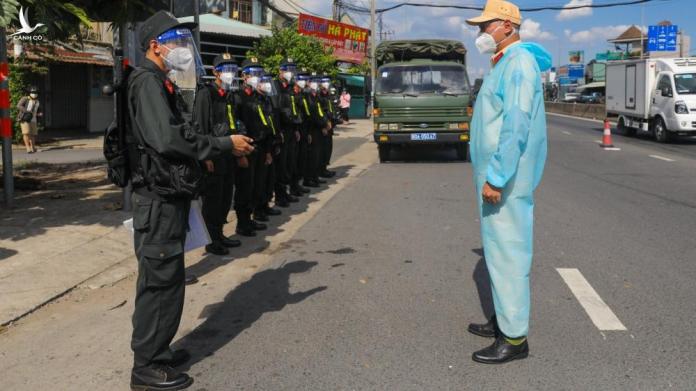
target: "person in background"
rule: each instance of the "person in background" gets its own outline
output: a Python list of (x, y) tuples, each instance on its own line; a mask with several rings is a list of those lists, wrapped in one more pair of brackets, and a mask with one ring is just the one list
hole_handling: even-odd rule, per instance
[(349, 111), (351, 103), (351, 96), (346, 89), (343, 89), (340, 96), (339, 105), (341, 112), (343, 120), (348, 124), (350, 123), (349, 115)]
[(33, 153), (37, 152), (36, 145), (36, 140), (38, 132), (37, 118), (41, 116), (40, 105), (38, 98), (38, 88), (34, 86), (29, 88), (29, 95), (21, 98), (17, 105), (18, 111), (17, 122), (19, 122), (22, 133), (24, 144), (28, 153)]

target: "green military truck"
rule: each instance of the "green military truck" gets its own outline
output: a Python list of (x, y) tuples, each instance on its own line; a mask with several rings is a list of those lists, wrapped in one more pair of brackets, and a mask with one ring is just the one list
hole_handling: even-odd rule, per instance
[(401, 40), (381, 42), (376, 49), (377, 70), (373, 104), (374, 140), (378, 145), (380, 162), (388, 161), (392, 149), (408, 146), (438, 145), (455, 148), (459, 159), (464, 160), (468, 159), (469, 124), (471, 117), (471, 92), (466, 69), (466, 49), (461, 42), (449, 40)]

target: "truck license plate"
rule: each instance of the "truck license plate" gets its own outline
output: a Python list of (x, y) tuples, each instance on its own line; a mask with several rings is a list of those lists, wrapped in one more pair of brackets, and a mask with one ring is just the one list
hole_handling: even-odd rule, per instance
[(411, 140), (414, 141), (436, 141), (437, 139), (437, 134), (435, 133), (415, 133), (411, 134)]

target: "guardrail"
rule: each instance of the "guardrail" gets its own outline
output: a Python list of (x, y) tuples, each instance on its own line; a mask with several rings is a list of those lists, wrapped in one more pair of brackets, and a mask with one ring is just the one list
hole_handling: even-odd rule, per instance
[(593, 119), (603, 119), (607, 117), (605, 104), (568, 103), (554, 102), (550, 102), (546, 101), (545, 106), (546, 112), (553, 113), (563, 114), (567, 115)]

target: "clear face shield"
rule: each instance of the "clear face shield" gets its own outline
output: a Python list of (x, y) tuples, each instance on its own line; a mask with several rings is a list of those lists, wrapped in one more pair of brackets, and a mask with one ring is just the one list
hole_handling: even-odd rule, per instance
[(270, 76), (262, 76), (260, 79), (258, 89), (266, 96), (275, 96), (277, 93), (273, 82), (273, 78)]
[(292, 83), (293, 79), (296, 74), (296, 66), (294, 65), (284, 65), (280, 67), (281, 74), (281, 78), (287, 82), (288, 83)]
[(191, 31), (184, 28), (176, 28), (167, 31), (161, 35), (157, 37), (157, 41), (160, 46), (160, 51), (165, 65), (169, 71), (168, 78), (178, 86), (185, 101), (188, 106), (189, 111), (192, 109), (195, 98), (195, 93), (198, 79), (205, 74), (201, 58), (193, 39)]
[(329, 90), (329, 89), (331, 85), (331, 79), (329, 78), (323, 78), (321, 79), (320, 80), (320, 87), (325, 90)]
[(226, 91), (239, 91), (239, 78), (237, 77), (239, 68), (236, 64), (222, 64), (215, 68), (221, 81), (221, 87)]
[(245, 80), (245, 84), (255, 89), (256, 89), (260, 81), (261, 77), (265, 75), (265, 70), (261, 67), (248, 67), (243, 70)]
[(308, 85), (308, 78), (304, 75), (298, 75), (296, 83), (300, 89), (304, 90)]

